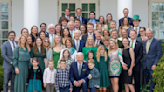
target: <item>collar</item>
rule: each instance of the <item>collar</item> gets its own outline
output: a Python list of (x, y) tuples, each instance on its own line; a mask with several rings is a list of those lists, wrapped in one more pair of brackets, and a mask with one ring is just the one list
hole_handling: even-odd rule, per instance
[(88, 32), (88, 35), (93, 35), (93, 32), (91, 33)]
[(70, 17), (66, 15), (65, 15), (65, 17)]
[(147, 41), (152, 42), (153, 38), (153, 37), (149, 40)]
[[(135, 40), (132, 41), (135, 42), (136, 42), (136, 38)], [(131, 38), (130, 41), (132, 42)]]
[(139, 29), (139, 25), (138, 27), (134, 27), (135, 30), (135, 28)]
[[(77, 60), (77, 64), (80, 64), (78, 61)], [(81, 64), (82, 65), (83, 65), (83, 61)]]
[(51, 69), (50, 69), (48, 66), (49, 70), (53, 71), (54, 69), (55, 68)]
[[(10, 42), (13, 42), (9, 40), (7, 40)], [(15, 41), (16, 40), (12, 41), (15, 42)]]

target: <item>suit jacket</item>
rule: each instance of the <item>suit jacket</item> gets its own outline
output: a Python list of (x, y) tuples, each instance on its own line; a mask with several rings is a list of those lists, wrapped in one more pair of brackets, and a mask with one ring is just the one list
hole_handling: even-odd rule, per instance
[[(134, 26), (133, 25), (133, 19), (129, 17), (128, 16), (129, 24), (130, 25)], [(119, 27), (120, 27), (122, 23), (122, 19), (123, 19), (122, 17), (119, 21)]]
[(141, 64), (141, 60), (143, 56), (143, 49), (142, 42), (140, 42), (136, 40), (135, 45), (134, 51), (135, 53), (135, 65), (134, 70), (140, 71)]
[[(128, 30), (128, 36), (129, 38), (129, 33), (131, 29), (134, 29), (134, 27), (130, 28)], [(140, 37), (140, 33), (136, 33), (138, 34), (137, 37)], [(140, 26), (139, 29), (140, 31)]]
[(74, 81), (78, 81), (82, 79), (84, 79), (86, 83), (88, 80), (87, 76), (89, 75), (89, 70), (88, 66), (86, 62), (83, 62), (82, 68), (81, 71), (81, 76), (79, 76), (78, 69), (77, 62), (73, 62), (71, 65), (70, 72), (70, 79), (73, 84), (74, 84)]
[[(87, 24), (87, 19), (81, 16), (82, 18), (82, 24), (86, 24), (85, 25)], [(77, 18), (76, 16), (75, 18)], [(81, 22), (80, 21), (80, 23), (81, 23)]]
[(123, 43), (122, 45), (122, 41), (118, 40), (117, 43), (119, 47), (120, 48), (124, 48)]
[[(13, 53), (11, 45), (9, 41), (7, 41), (3, 43), (1, 49), (1, 55), (4, 60), (3, 63), (3, 68), (8, 69), (12, 69), (13, 67), (12, 63), (11, 65), (13, 54)], [(19, 44), (17, 43), (19, 42), (15, 41), (16, 44)]]
[[(83, 35), (82, 36), (81, 40), (86, 41), (87, 41), (88, 33), (87, 33)], [(95, 34), (93, 34), (94, 38), (95, 40)]]
[[(80, 45), (79, 45), (79, 48), (77, 52), (82, 52), (82, 48), (85, 47), (85, 41), (80, 40)], [(76, 49), (76, 47), (74, 43), (74, 47)], [(74, 42), (75, 43), (75, 42)]]
[(143, 65), (143, 69), (147, 69), (145, 68), (150, 69), (151, 69), (152, 65), (157, 65), (157, 64), (159, 60), (162, 56), (163, 55), (161, 42), (158, 40), (154, 38), (153, 39), (149, 47), (149, 51), (150, 52), (146, 53), (146, 45), (147, 41), (144, 42), (144, 54)]
[(47, 35), (45, 36), (49, 38), (49, 33), (47, 32), (44, 33)]

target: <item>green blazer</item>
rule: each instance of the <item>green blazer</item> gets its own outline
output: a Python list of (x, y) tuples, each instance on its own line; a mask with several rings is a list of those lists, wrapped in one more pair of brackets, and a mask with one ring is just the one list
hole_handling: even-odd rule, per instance
[(120, 48), (124, 48), (122, 42), (123, 41), (118, 40), (117, 43), (119, 47)]

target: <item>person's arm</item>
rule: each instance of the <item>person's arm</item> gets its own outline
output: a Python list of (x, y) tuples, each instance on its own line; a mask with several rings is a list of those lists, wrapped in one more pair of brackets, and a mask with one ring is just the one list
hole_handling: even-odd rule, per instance
[(32, 63), (32, 60), (34, 56), (33, 49), (32, 47), (30, 53), (31, 58), (30, 62)]
[(122, 49), (119, 48), (118, 51), (118, 56), (119, 60), (121, 63), (123, 69), (126, 70), (128, 69), (127, 65), (128, 66), (127, 64), (123, 62), (122, 53)]
[(47, 60), (48, 59), (44, 58), (45, 68), (47, 68)]
[(18, 64), (19, 54), (19, 46), (18, 46), (14, 49), (13, 54), (13, 64), (14, 68), (18, 68)]
[(99, 69), (95, 69), (94, 74), (95, 75), (91, 77), (95, 79), (100, 78), (100, 74), (98, 70)]
[(131, 76), (132, 74), (133, 67), (135, 66), (135, 56), (134, 51), (131, 47), (129, 50), (131, 59), (131, 63), (130, 67), (128, 71), (128, 75)]
[(13, 59), (10, 59), (7, 55), (7, 48), (5, 42), (3, 45), (2, 43), (1, 51), (1, 55), (4, 60), (8, 63), (11, 64), (12, 60)]
[(89, 70), (88, 66), (86, 72), (87, 72), (87, 76), (83, 78), (83, 82), (87, 82), (89, 73), (90, 73)]
[[(162, 56), (163, 55), (161, 42), (159, 40), (156, 47), (156, 58), (154, 64), (155, 65), (157, 65), (158, 62)], [(155, 49), (155, 48), (154, 47), (154, 49)], [(154, 54), (155, 54), (155, 53), (154, 52)]]
[(31, 75), (30, 70), (29, 68), (28, 71), (28, 75), (26, 84), (30, 83), (29, 82), (29, 79)]
[(43, 74), (43, 83), (46, 83), (47, 74), (47, 70), (46, 68)]
[(136, 58), (135, 63), (136, 64), (141, 61), (141, 60), (143, 56), (143, 51), (142, 42), (139, 47), (139, 55), (136, 57), (134, 58)]
[(58, 80), (59, 82), (59, 78), (58, 69), (56, 74), (55, 81), (55, 88), (57, 92), (59, 91), (59, 85)]

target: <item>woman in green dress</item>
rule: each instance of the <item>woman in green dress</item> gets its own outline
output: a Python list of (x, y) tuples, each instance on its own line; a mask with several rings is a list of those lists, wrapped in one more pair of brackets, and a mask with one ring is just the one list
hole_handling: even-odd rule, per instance
[(97, 51), (97, 47), (95, 47), (94, 38), (92, 35), (89, 35), (87, 38), (87, 39), (85, 47), (83, 47), (82, 52), (84, 56), (84, 61), (89, 61), (87, 59), (87, 55), (88, 51), (92, 50), (94, 53), (94, 58), (95, 56)]
[(61, 50), (65, 48), (64, 44), (63, 46), (61, 42), (61, 37), (59, 35), (55, 35), (54, 38), (54, 45), (52, 46), (53, 52), (53, 58), (54, 64), (54, 68), (57, 69), (57, 64), (60, 57), (60, 54)]
[(106, 51), (104, 46), (102, 45), (101, 44), (98, 48), (95, 61), (95, 67), (99, 70), (100, 74), (100, 89), (99, 87), (100, 92), (102, 92), (103, 89), (103, 92), (106, 92), (107, 91), (107, 87), (111, 86), (110, 85), (110, 82), (108, 74), (108, 66), (109, 58), (107, 54), (107, 51)]
[(39, 38), (36, 38), (34, 47), (32, 48), (31, 49), (30, 56), (31, 54), (31, 64), (32, 62), (32, 58), (34, 57), (38, 58), (39, 62), (39, 65), (42, 71), (43, 74), (45, 68), (47, 68), (47, 63), (46, 54), (46, 50), (43, 46), (43, 42), (42, 42), (41, 38), (37, 37)]
[(14, 92), (27, 92), (27, 88), (26, 83), (28, 74), (28, 70), (30, 63), (30, 55), (27, 47), (28, 43), (27, 45), (27, 39), (25, 35), (21, 35), (19, 39), (19, 42), (17, 47), (15, 47), (13, 54), (13, 67), (14, 65), (16, 75), (15, 76), (14, 88)]
[(110, 25), (110, 21), (112, 21), (113, 20), (111, 12), (110, 14), (109, 12), (106, 16), (106, 25), (108, 25), (108, 30), (112, 29), (111, 28)]

